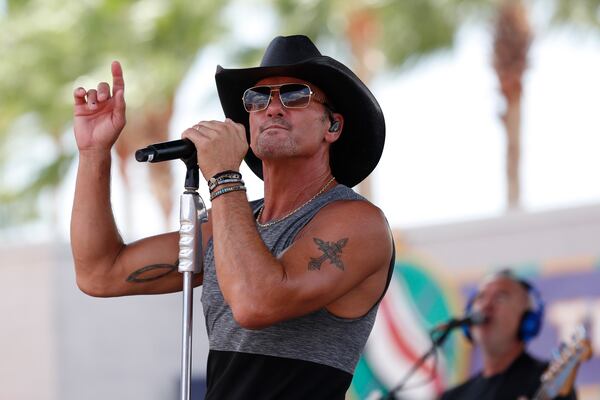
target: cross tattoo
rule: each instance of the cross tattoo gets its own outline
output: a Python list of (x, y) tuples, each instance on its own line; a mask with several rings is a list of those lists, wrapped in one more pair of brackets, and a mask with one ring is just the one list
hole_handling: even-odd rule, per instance
[(320, 270), (322, 263), (328, 260), (334, 265), (341, 270), (344, 270), (344, 265), (339, 255), (342, 251), (342, 249), (348, 241), (348, 237), (335, 242), (327, 242), (322, 240), (318, 238), (313, 238), (313, 240), (317, 245), (320, 250), (324, 253), (321, 257), (315, 258), (311, 257), (310, 261), (308, 265), (309, 270)]

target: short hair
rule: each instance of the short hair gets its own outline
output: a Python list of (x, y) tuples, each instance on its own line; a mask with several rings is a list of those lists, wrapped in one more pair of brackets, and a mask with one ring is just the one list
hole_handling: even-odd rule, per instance
[(518, 284), (523, 290), (528, 302), (528, 309), (535, 309), (537, 305), (536, 299), (533, 298), (531, 294), (532, 290), (532, 285), (528, 282), (522, 278), (517, 275), (512, 269), (505, 267), (490, 274), (482, 281), (485, 282), (490, 281), (496, 279), (508, 279)]

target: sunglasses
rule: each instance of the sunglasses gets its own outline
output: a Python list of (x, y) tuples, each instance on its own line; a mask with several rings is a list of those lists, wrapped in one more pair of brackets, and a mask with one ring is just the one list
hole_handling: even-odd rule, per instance
[(242, 97), (244, 107), (247, 112), (255, 112), (265, 110), (273, 97), (273, 92), (279, 92), (279, 98), (282, 105), (287, 108), (306, 108), (310, 103), (311, 98), (320, 103), (325, 103), (325, 99), (313, 92), (311, 88), (306, 84), (296, 83), (286, 83), (278, 85), (264, 85), (252, 87), (246, 90)]

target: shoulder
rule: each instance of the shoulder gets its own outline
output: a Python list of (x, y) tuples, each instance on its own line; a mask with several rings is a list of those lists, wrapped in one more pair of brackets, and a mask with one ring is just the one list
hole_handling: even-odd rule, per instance
[(349, 187), (339, 184), (329, 192), (327, 192), (323, 195), (325, 204), (319, 210), (315, 216), (316, 222), (325, 221), (329, 223), (333, 222), (349, 226), (358, 225), (364, 223), (368, 223), (383, 228), (388, 229), (388, 224), (383, 212), (372, 203)]
[(324, 218), (330, 217), (337, 218), (346, 217), (348, 223), (355, 223), (366, 220), (378, 223), (387, 226), (387, 222), (384, 213), (377, 207), (365, 199), (344, 199), (334, 201), (326, 205), (317, 213), (317, 217)]
[(314, 235), (318, 233), (330, 235), (333, 237), (350, 237), (357, 241), (367, 241), (373, 246), (373, 250), (377, 250), (388, 249), (384, 253), (391, 252), (392, 240), (391, 230), (383, 213), (380, 209), (371, 203), (365, 200), (338, 200), (328, 204), (319, 210), (318, 212), (301, 233), (301, 236), (307, 234)]

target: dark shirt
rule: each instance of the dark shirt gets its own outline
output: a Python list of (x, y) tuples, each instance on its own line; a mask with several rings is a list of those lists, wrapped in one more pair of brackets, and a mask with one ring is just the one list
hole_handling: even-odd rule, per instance
[[(530, 400), (534, 396), (541, 385), (540, 378), (548, 366), (548, 363), (540, 361), (523, 352), (505, 371), (489, 377), (484, 377), (481, 372), (474, 376), (464, 383), (447, 391), (442, 394), (441, 400), (515, 400), (522, 396)], [(555, 400), (576, 400), (576, 395), (573, 389), (570, 394), (564, 397), (556, 397)]]
[[(277, 323), (263, 329), (249, 330), (238, 325), (229, 306), (225, 300), (218, 281), (214, 256), (214, 245), (210, 239), (205, 252), (202, 301), (210, 347), (207, 368), (207, 383), (206, 400), (265, 400), (269, 399), (296, 400), (343, 400), (352, 380), (352, 376), (375, 320), (378, 304), (385, 293), (366, 314), (357, 318), (339, 318), (323, 308), (302, 316)], [(344, 200), (363, 201), (362, 197), (346, 186), (339, 185), (317, 197), (303, 207), (277, 223), (266, 226), (256, 226), (265, 245), (274, 256), (278, 256), (288, 249), (301, 231), (322, 208), (335, 201)], [(391, 257), (385, 290), (392, 277), (394, 261)], [(249, 203), (256, 216), (263, 200)]]

